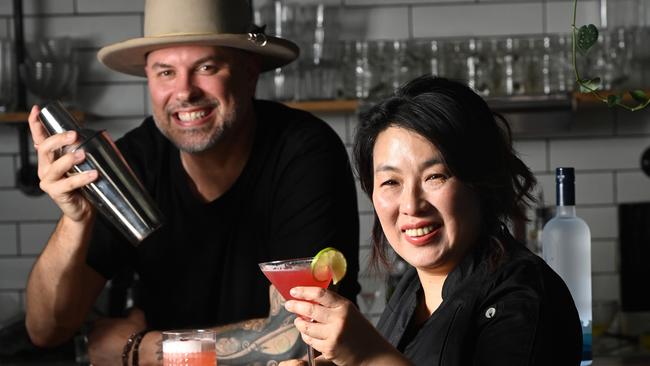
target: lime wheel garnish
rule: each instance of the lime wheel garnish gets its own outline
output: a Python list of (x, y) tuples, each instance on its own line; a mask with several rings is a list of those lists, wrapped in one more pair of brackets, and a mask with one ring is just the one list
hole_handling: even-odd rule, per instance
[(323, 249), (312, 259), (311, 268), (313, 277), (318, 281), (326, 281), (331, 277), (334, 285), (336, 284), (345, 276), (347, 268), (347, 263), (343, 254), (335, 248), (329, 247)]

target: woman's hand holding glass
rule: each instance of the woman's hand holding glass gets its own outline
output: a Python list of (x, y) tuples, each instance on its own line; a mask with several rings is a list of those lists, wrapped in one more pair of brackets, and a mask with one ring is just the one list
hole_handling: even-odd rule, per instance
[(288, 300), (285, 304), (285, 308), (298, 316), (294, 322), (304, 341), (322, 354), (319, 359), (324, 358), (338, 365), (358, 365), (369, 361), (382, 359), (386, 356), (394, 360), (394, 357), (402, 358), (401, 354), (395, 349), (378, 333), (374, 327), (361, 313), (353, 303), (331, 291), (316, 287), (296, 287), (291, 290), (291, 296), (305, 301)]

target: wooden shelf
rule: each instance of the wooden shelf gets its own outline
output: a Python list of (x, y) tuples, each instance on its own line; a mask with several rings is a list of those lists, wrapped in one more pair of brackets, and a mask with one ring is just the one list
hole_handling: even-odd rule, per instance
[[(606, 106), (607, 104), (597, 98), (591, 93), (574, 93), (573, 99), (574, 107), (576, 109), (583, 106), (604, 105)], [(631, 96), (629, 93), (625, 92), (622, 96), (622, 103), (628, 105), (634, 105), (639, 104)], [(615, 94), (621, 91), (600, 91), (602, 96), (606, 97), (611, 94)], [(645, 94), (650, 96), (650, 90), (644, 90)]]
[[(571, 93), (561, 93), (549, 95), (537, 95), (525, 96), (527, 95), (504, 97), (489, 97), (485, 98), (489, 106), (494, 110), (498, 112), (532, 112), (555, 111), (561, 110), (566, 111), (575, 111), (579, 108), (583, 108), (597, 106), (607, 106), (591, 94), (573, 92)], [(282, 103), (291, 107), (317, 113), (355, 113), (362, 102), (357, 100), (317, 100), (313, 101), (287, 101)], [(625, 102), (632, 102), (630, 97), (627, 93), (622, 100)], [(606, 95), (612, 92), (603, 91), (603, 94)]]
[(318, 101), (290, 101), (282, 102), (286, 105), (293, 108), (319, 113), (333, 113), (354, 112), (357, 110), (359, 102), (356, 100), (320, 100)]
[[(485, 98), (490, 107), (497, 111), (503, 112), (544, 110), (571, 109), (572, 105), (572, 100), (570, 96), (566, 94), (561, 95), (545, 96), (524, 96), (493, 98)], [(322, 101), (287, 101), (282, 103), (290, 107), (317, 113), (356, 113), (362, 101), (354, 100), (324, 100)]]
[[(10, 112), (6, 113), (0, 113), (0, 123), (24, 123), (28, 121), (29, 112)], [(70, 110), (71, 114), (78, 120), (76, 121), (83, 122), (87, 116), (84, 112), (76, 110)]]

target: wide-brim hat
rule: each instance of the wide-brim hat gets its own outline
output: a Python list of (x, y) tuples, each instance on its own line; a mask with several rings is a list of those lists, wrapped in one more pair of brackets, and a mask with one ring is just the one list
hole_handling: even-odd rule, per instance
[(146, 0), (144, 14), (144, 37), (131, 39), (106, 46), (100, 49), (97, 56), (100, 62), (111, 69), (124, 73), (139, 76), (145, 76), (146, 55), (152, 51), (173, 46), (192, 45), (208, 45), (231, 47), (251, 52), (261, 56), (263, 71), (275, 69), (289, 63), (298, 57), (299, 49), (296, 44), (288, 40), (264, 34), (264, 29), (255, 26), (251, 20), (250, 0)]

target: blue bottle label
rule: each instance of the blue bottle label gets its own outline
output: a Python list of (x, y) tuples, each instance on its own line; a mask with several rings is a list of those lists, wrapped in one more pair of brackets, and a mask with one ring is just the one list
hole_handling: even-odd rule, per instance
[(586, 366), (592, 364), (592, 325), (590, 320), (587, 326), (583, 325), (582, 328), (583, 343), (582, 354), (581, 366)]

